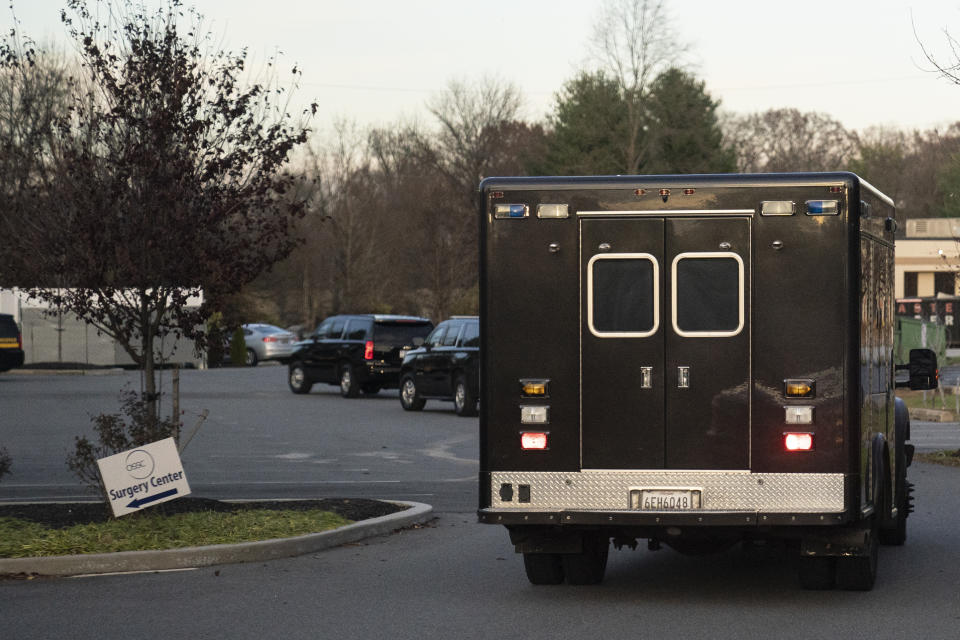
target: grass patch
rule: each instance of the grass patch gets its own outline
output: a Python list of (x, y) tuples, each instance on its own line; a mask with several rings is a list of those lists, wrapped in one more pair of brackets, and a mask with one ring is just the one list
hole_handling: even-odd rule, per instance
[[(908, 409), (918, 409), (918, 408), (939, 410), (956, 411), (956, 398), (951, 394), (943, 393), (942, 398), (940, 390), (920, 391), (898, 389), (896, 395), (904, 401)], [(926, 393), (926, 399), (924, 399), (924, 393)]]
[(937, 464), (947, 466), (960, 467), (960, 449), (953, 451), (942, 451), (927, 453), (916, 453), (914, 457), (921, 462)]
[(270, 510), (248, 510), (229, 513), (201, 512), (168, 515), (143, 512), (106, 522), (76, 525), (65, 528), (52, 528), (32, 521), (0, 516), (0, 557), (11, 558), (100, 553), (140, 550), (155, 550), (196, 546), (249, 542), (268, 539), (292, 537), (334, 529), (353, 522), (335, 513), (321, 510), (284, 511)]

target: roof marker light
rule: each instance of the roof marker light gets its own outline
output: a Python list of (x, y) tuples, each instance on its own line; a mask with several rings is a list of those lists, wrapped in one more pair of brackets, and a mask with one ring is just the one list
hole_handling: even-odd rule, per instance
[(813, 433), (784, 433), (784, 446), (787, 451), (811, 451), (813, 448)]

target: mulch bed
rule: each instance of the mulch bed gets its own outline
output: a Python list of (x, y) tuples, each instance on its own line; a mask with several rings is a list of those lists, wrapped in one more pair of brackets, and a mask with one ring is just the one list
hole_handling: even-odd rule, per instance
[[(285, 501), (268, 501), (235, 503), (195, 497), (185, 497), (157, 505), (144, 510), (151, 513), (169, 515), (192, 512), (232, 512), (254, 509), (285, 510), (303, 510), (320, 509), (337, 513), (345, 518), (356, 521), (387, 515), (402, 510), (407, 507), (376, 500), (364, 499), (328, 499)], [(0, 517), (10, 517), (37, 522), (52, 528), (66, 528), (74, 525), (104, 522), (114, 518), (108, 503), (86, 503), (40, 503), (0, 505)]]

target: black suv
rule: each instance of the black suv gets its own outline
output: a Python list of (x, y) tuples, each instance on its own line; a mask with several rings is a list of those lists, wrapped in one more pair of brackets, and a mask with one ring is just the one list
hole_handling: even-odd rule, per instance
[(476, 416), (479, 391), (479, 370), (480, 344), (479, 321), (476, 316), (455, 317), (439, 323), (427, 338), (423, 346), (407, 353), (403, 360), (400, 377), (400, 401), (403, 408), (409, 411), (422, 410), (427, 399), (453, 400), (455, 413), (461, 416)]
[(0, 372), (9, 370), (13, 368), (22, 366), (24, 362), (24, 353), (22, 349), (22, 336), (18, 326), (12, 315), (6, 314), (0, 314)]
[(305, 394), (318, 382), (339, 385), (342, 397), (357, 397), (361, 391), (366, 394), (375, 394), (383, 388), (394, 388), (398, 386), (400, 367), (405, 352), (421, 344), (433, 328), (433, 323), (427, 318), (411, 316), (365, 314), (361, 315), (338, 315), (326, 318), (306, 340), (298, 344), (289, 361), (288, 384), (294, 393)]

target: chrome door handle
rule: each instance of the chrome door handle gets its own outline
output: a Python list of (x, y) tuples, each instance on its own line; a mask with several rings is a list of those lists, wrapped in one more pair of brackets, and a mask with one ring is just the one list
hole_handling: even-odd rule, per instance
[(652, 378), (653, 368), (649, 366), (643, 366), (640, 368), (641, 376), (641, 382), (640, 389), (652, 389), (653, 385)]
[(678, 388), (690, 388), (690, 366), (678, 366)]

